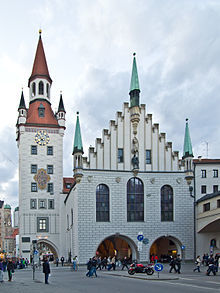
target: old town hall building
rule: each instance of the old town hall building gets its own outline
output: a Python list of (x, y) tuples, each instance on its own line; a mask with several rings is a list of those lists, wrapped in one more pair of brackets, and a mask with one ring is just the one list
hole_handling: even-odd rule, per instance
[(65, 131), (65, 109), (61, 94), (58, 110), (55, 114), (50, 106), (53, 100), (50, 94), (52, 82), (48, 69), (41, 36), (40, 34), (32, 72), (28, 82), (29, 90), (29, 103), (27, 108), (22, 92), (18, 110), (17, 131), (17, 143), (19, 151), (19, 216), (20, 238), (19, 244), (20, 256), (29, 258), (31, 252), (30, 248), (33, 240), (37, 240), (39, 250), (41, 255), (49, 253), (59, 257), (63, 256), (68, 259), (77, 254), (81, 264), (86, 262), (88, 258), (96, 254), (103, 256), (115, 255), (119, 258), (127, 256), (133, 259), (148, 260), (151, 253), (157, 254), (161, 257), (170, 254), (180, 253), (184, 259), (193, 259), (193, 201), (189, 193), (189, 187), (185, 179), (188, 171), (192, 169), (192, 162), (193, 156), (187, 121), (186, 124), (183, 160), (180, 160), (178, 151), (173, 151), (171, 142), (167, 142), (165, 133), (160, 133), (159, 124), (153, 122), (152, 114), (147, 113), (146, 106), (140, 103), (140, 90), (135, 53), (133, 59), (130, 88), (130, 101), (124, 103), (122, 112), (117, 112), (115, 120), (110, 120), (109, 129), (103, 129), (101, 138), (96, 138), (94, 147), (89, 147), (88, 156), (84, 156), (82, 136), (86, 138), (86, 133), (81, 133), (79, 116), (77, 112), (73, 151), (73, 167), (74, 175), (70, 174), (69, 178), (63, 178), (63, 143)]

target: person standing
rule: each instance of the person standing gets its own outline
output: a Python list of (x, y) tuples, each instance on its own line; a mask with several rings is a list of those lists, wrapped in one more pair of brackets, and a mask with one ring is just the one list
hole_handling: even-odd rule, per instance
[(3, 280), (3, 263), (1, 258), (0, 260), (0, 281), (2, 284)]
[(76, 255), (73, 259), (73, 270), (76, 271), (78, 270), (78, 258)]
[(49, 258), (45, 258), (44, 260), (43, 267), (43, 272), (45, 275), (45, 284), (49, 284), (48, 280), (50, 272), (50, 265), (48, 259)]
[(176, 269), (178, 274), (180, 274), (181, 266), (181, 261), (182, 261), (179, 254), (178, 253), (176, 260), (176, 265), (177, 269)]
[(193, 271), (195, 272), (196, 271), (200, 272), (201, 261), (200, 256), (197, 256), (195, 263), (196, 265), (196, 269), (195, 267)]
[(207, 275), (209, 276), (212, 271), (213, 275), (216, 275), (215, 265), (215, 261), (213, 255), (210, 255), (209, 259), (208, 260), (208, 269), (206, 275)]
[(64, 257), (62, 255), (61, 260), (62, 267), (64, 264)]
[(8, 261), (7, 267), (8, 275), (8, 279), (9, 277), (8, 281), (12, 281), (12, 273), (14, 273), (14, 266), (11, 259)]
[(56, 267), (58, 267), (59, 263), (59, 258), (57, 256), (56, 261)]

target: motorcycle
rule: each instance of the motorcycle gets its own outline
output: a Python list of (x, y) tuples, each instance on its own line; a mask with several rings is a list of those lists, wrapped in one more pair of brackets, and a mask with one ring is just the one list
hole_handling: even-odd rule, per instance
[(145, 266), (142, 264), (132, 263), (130, 266), (129, 271), (128, 269), (128, 274), (133, 275), (136, 273), (146, 273), (148, 275), (153, 275), (154, 273), (154, 268), (152, 264), (149, 264)]

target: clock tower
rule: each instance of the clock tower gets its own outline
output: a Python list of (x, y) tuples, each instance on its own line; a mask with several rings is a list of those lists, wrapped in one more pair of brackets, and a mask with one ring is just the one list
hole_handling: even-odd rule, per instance
[(19, 151), (19, 253), (20, 257), (31, 259), (31, 249), (33, 240), (37, 240), (37, 248), (40, 254), (53, 254), (54, 257), (59, 256), (61, 244), (60, 233), (60, 222), (61, 195), (63, 188), (63, 140), (65, 128), (65, 111), (62, 96), (61, 94), (58, 112), (54, 113), (51, 106), (51, 89), (52, 81), (48, 69), (40, 30), (38, 43), (31, 75), (28, 81), (29, 93), (29, 108), (26, 107), (23, 92), (22, 93), (18, 110), (19, 113), (16, 128), (17, 138), (16, 138)]

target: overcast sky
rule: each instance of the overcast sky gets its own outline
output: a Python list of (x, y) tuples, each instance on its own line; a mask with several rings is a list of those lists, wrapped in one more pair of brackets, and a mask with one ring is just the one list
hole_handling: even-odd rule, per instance
[(38, 31), (42, 28), (42, 37), (50, 75), (53, 80), (51, 101), (53, 110), (57, 110), (60, 90), (62, 90), (66, 116), (66, 133), (64, 139), (64, 176), (72, 177), (72, 155), (73, 137), (76, 118), (76, 111), (80, 111), (80, 119), (83, 142), (86, 156), (89, 145), (94, 145), (96, 137), (101, 137), (103, 128), (108, 128), (110, 119), (115, 119), (115, 111), (122, 111), (123, 103), (129, 101), (129, 91), (132, 63), (132, 54), (136, 51), (142, 104), (146, 104), (147, 113), (153, 113), (153, 123), (160, 123), (160, 132), (166, 132), (168, 141), (173, 141), (173, 150), (179, 150), (182, 157), (185, 122), (185, 118), (189, 118), (190, 133), (193, 145), (194, 157), (200, 156), (219, 159), (220, 131), (220, 115), (219, 111), (220, 81), (220, 0), (75, 0), (37, 0), (6, 1), (0, 0), (0, 31), (1, 35), (0, 58), (0, 78), (1, 100), (0, 129), (0, 198), (14, 207), (18, 206), (18, 151), (15, 139), (16, 124), (22, 87), (24, 88), (25, 102), (29, 105), (28, 78), (30, 77), (39, 36)]

